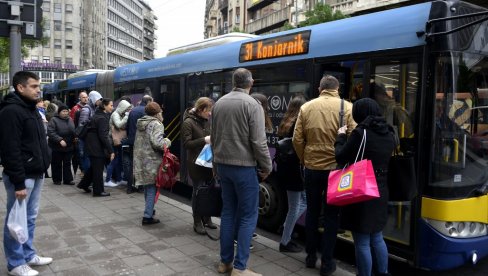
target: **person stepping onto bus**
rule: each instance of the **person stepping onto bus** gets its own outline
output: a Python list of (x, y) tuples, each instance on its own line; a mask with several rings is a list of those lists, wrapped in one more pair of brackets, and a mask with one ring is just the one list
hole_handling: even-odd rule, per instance
[[(320, 275), (329, 275), (336, 270), (336, 264), (333, 258), (333, 254), (337, 235), (339, 208), (334, 206), (327, 205), (324, 198), (324, 191), (327, 191), (329, 171), (338, 168), (335, 159), (334, 146), (337, 130), (340, 125), (340, 117), (342, 101), (339, 96), (339, 82), (334, 76), (326, 75), (320, 80), (319, 97), (304, 104), (300, 109), (293, 136), (293, 144), (301, 164), (305, 166), (304, 173), (304, 180), (307, 204), (306, 219), (306, 266), (314, 269), (317, 259), (316, 253), (321, 241), (321, 251), (322, 249)], [(344, 100), (343, 105), (343, 123), (347, 125), (349, 133), (356, 125), (351, 114), (352, 104)], [(318, 221), (323, 207), (325, 211), (325, 231), (319, 237), (318, 228)]]
[(353, 119), (360, 124), (352, 132), (348, 139), (346, 135), (347, 125), (339, 128), (335, 146), (335, 155), (338, 164), (353, 164), (364, 134), (367, 138), (364, 153), (364, 159), (371, 160), (375, 172), (380, 198), (344, 206), (341, 215), (341, 224), (343, 228), (351, 231), (354, 240), (357, 270), (359, 276), (370, 276), (372, 272), (372, 260), (375, 259), (375, 266), (378, 272), (374, 275), (388, 275), (388, 251), (382, 233), (388, 219), (388, 194), (387, 177), (388, 163), (395, 147), (394, 130), (392, 126), (388, 125), (382, 114), (380, 107), (375, 101), (369, 98), (363, 98), (354, 103), (352, 111)]
[[(196, 192), (199, 186), (203, 185), (208, 181), (212, 180), (213, 176), (212, 168), (203, 167), (194, 163), (205, 145), (210, 143), (210, 125), (209, 118), (211, 114), (213, 103), (211, 99), (206, 97), (200, 97), (195, 103), (194, 107), (186, 110), (184, 114), (184, 121), (181, 130), (181, 134), (183, 145), (187, 152), (187, 167), (193, 186), (193, 191), (192, 198), (196, 198)], [(203, 224), (210, 229), (215, 229), (218, 227), (211, 221), (211, 217), (202, 217), (195, 215), (193, 215), (194, 221), (193, 229), (197, 233), (203, 235), (207, 234)], [(192, 199), (192, 209), (194, 214), (195, 214), (195, 201)]]
[[(232, 275), (262, 275), (247, 269), (247, 262), (249, 258), (252, 235), (255, 229), (258, 217), (259, 185), (256, 172), (257, 166), (261, 169), (257, 172), (264, 181), (272, 170), (272, 165), (266, 139), (264, 112), (260, 104), (249, 95), (253, 82), (251, 71), (240, 67), (234, 71), (232, 79), (234, 89), (217, 101), (214, 106), (212, 113), (212, 123), (211, 140), (214, 156), (213, 160), (217, 175), (221, 182), (223, 205), (221, 216), (220, 245), (220, 263), (217, 269), (219, 273), (227, 273), (232, 270)], [(235, 256), (233, 239), (237, 235), (237, 246)]]

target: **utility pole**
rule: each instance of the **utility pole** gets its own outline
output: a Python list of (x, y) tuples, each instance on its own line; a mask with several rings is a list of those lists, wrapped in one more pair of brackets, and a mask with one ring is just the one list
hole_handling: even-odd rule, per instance
[(297, 29), (298, 25), (298, 8), (297, 3), (298, 5), (298, 0), (295, 0), (295, 26)]
[[(9, 1), (8, 4), (10, 7), (10, 12), (13, 20), (8, 20), (7, 23), (10, 27), (10, 46), (9, 77), (12, 82), (13, 77), (15, 73), (22, 70), (21, 65), (22, 56), (21, 55), (21, 32), (23, 23), (20, 19), (22, 3), (17, 1)], [(10, 90), (13, 91), (14, 89), (11, 82)]]

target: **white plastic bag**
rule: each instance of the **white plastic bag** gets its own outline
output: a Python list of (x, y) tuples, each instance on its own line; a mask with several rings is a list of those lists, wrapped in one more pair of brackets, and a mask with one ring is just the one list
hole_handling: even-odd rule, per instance
[(29, 236), (27, 225), (27, 200), (19, 201), (17, 198), (10, 212), (8, 217), (7, 226), (12, 237), (16, 240), (21, 244), (24, 244), (28, 240)]
[(213, 156), (211, 146), (210, 144), (206, 144), (203, 148), (196, 160), (195, 163), (195, 164), (209, 168), (212, 168), (212, 162)]

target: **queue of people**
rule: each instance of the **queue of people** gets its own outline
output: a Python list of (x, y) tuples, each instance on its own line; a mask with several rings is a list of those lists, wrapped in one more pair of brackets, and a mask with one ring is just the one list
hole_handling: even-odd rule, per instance
[[(71, 168), (74, 152), (78, 152), (78, 159), (84, 176), (77, 187), (96, 197), (111, 196), (103, 187), (108, 183), (121, 183), (123, 175), (127, 184), (127, 193), (140, 189), (144, 191), (145, 203), (141, 225), (150, 225), (162, 222), (155, 217), (156, 176), (165, 148), (171, 147), (171, 140), (165, 137), (162, 108), (149, 96), (143, 96), (140, 105), (133, 108), (129, 98), (122, 99), (114, 113), (112, 99), (103, 98), (97, 91), (79, 93), (79, 102), (70, 112), (67, 106), (58, 102), (49, 121), (46, 117), (43, 102), (39, 100), (39, 78), (31, 72), (18, 72), (14, 77), (15, 92), (6, 96), (0, 107), (0, 121), (9, 123), (1, 124), (0, 141), (1, 158), (4, 162), (3, 180), (7, 191), (7, 213), (17, 198), (29, 200), (28, 217), (30, 240), (23, 247), (11, 237), (8, 230), (3, 232), (9, 275), (39, 275), (31, 266), (49, 264), (53, 258), (37, 256), (32, 244), (40, 195), (45, 173), (50, 163), (54, 185), (74, 185)], [(379, 275), (388, 275), (388, 255), (382, 232), (386, 222), (388, 192), (385, 172), (395, 145), (395, 132), (382, 115), (380, 107), (373, 99), (361, 99), (352, 104), (339, 98), (339, 82), (335, 77), (327, 75), (320, 80), (319, 97), (307, 102), (304, 96), (294, 96), (276, 132), (281, 139), (290, 138), (295, 153), (278, 163), (277, 170), (279, 180), (287, 188), (288, 210), (279, 247), (280, 252), (299, 252), (303, 250), (291, 237), (294, 225), (300, 216), (306, 211), (306, 267), (316, 268), (319, 243), (321, 250), (320, 275), (332, 275), (337, 268), (333, 255), (338, 226), (352, 232), (355, 244), (358, 276), (370, 276), (374, 262)], [(194, 196), (196, 189), (217, 177), (222, 190), (223, 207), (221, 215), (220, 242), (220, 262), (216, 271), (233, 275), (261, 275), (247, 268), (252, 237), (257, 225), (260, 181), (265, 181), (273, 167), (265, 133), (273, 132), (266, 95), (258, 93), (249, 94), (254, 82), (250, 70), (239, 68), (233, 73), (232, 82), (234, 89), (214, 103), (212, 99), (203, 97), (196, 100), (194, 106), (185, 111), (181, 132), (182, 143), (187, 152), (187, 165)], [(340, 208), (326, 204), (323, 194), (327, 191), (328, 172), (353, 161), (364, 131), (370, 139), (364, 156), (373, 161), (381, 198)], [(211, 144), (213, 155), (213, 169), (196, 165), (195, 161), (203, 147)], [(205, 228), (217, 229), (211, 218), (194, 215), (193, 230), (199, 234), (206, 234)], [(320, 235), (317, 230), (321, 211), (325, 216), (325, 231)], [(75, 137), (75, 128), (87, 127), (86, 135), (82, 138)], [(103, 180), (103, 171), (107, 166), (107, 179)], [(28, 149), (27, 155), (18, 151)], [(12, 121), (11, 114), (18, 114)]]

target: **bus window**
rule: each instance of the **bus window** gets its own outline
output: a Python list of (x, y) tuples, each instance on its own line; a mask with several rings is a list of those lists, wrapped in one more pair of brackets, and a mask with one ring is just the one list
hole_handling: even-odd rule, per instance
[[(416, 102), (416, 98), (418, 94), (419, 88), (418, 82), (419, 78), (418, 71), (418, 64), (414, 62), (407, 62), (403, 63), (396, 61), (393, 61), (374, 66), (370, 83), (370, 96), (376, 100), (382, 109), (383, 115), (388, 123), (393, 127), (400, 141), (400, 152), (405, 155), (413, 155), (416, 153), (414, 140), (415, 134), (414, 129)], [(411, 217), (411, 202), (389, 202), (388, 213), (389, 218), (384, 231), (385, 238), (399, 243), (409, 245), (410, 243)]]
[(232, 86), (231, 84), (232, 72), (216, 72), (208, 73), (204, 72), (199, 74), (193, 73), (187, 77), (187, 92), (188, 94), (186, 103), (187, 107), (193, 106), (193, 103), (200, 97), (208, 97), (215, 101), (226, 93), (231, 91)]
[(452, 53), (448, 55), (437, 57), (435, 64), (435, 89), (436, 93), (433, 136), (434, 142), (431, 160), (432, 164), (431, 181), (426, 192), (429, 196), (440, 199), (454, 199), (475, 196), (477, 189), (481, 189), (488, 180), (487, 166), (488, 152), (488, 61), (485, 55), (465, 53)]
[(328, 63), (321, 66), (320, 72), (324, 75), (331, 75), (338, 79), (340, 84), (339, 91), (340, 97), (352, 102), (363, 97), (364, 70), (365, 62), (363, 59), (358, 61), (347, 61), (336, 63)]

